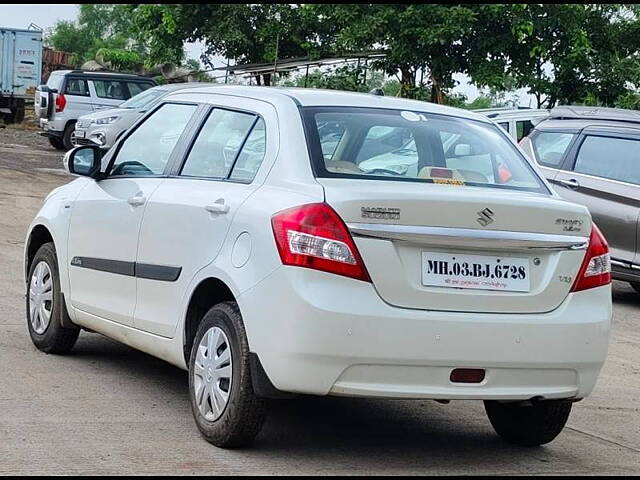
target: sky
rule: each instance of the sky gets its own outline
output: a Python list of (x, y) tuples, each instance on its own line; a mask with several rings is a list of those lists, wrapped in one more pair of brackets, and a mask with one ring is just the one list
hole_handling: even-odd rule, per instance
[[(36, 4), (32, 5), (2, 4), (0, 8), (0, 26), (12, 28), (27, 28), (32, 22), (44, 29), (52, 28), (57, 20), (76, 20), (78, 13), (78, 6), (67, 4)], [(467, 96), (469, 101), (474, 100), (480, 93), (476, 87), (469, 82), (469, 78), (463, 74), (455, 74), (454, 79), (460, 83), (453, 89), (454, 93), (461, 93)], [(198, 43), (186, 43), (185, 49), (189, 58), (199, 59), (203, 46)], [(535, 108), (535, 101), (531, 102), (532, 97), (522, 89), (518, 91), (519, 101), (520, 106), (531, 106)], [(223, 59), (214, 57), (214, 66), (221, 66)]]

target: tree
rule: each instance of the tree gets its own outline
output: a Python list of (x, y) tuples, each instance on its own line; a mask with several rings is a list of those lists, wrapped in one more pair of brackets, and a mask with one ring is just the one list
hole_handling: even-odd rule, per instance
[(111, 62), (115, 68), (127, 70), (135, 70), (142, 62), (145, 51), (141, 44), (135, 41), (131, 34), (131, 6), (122, 4), (81, 4), (79, 12), (79, 16), (77, 22), (65, 21), (58, 21), (47, 38), (47, 43), (56, 49), (73, 53), (78, 64), (91, 60), (95, 60), (97, 56)]
[(564, 104), (578, 103), (586, 101), (612, 105), (620, 95), (627, 91), (625, 84), (628, 80), (638, 78), (638, 53), (640, 29), (634, 7), (624, 7), (618, 4), (497, 4), (478, 7), (478, 18), (470, 44), (474, 47), (468, 51), (471, 77), (479, 85), (504, 90), (506, 79), (513, 79), (515, 88), (527, 88), (536, 97), (538, 106), (550, 108), (559, 103)]
[[(322, 24), (336, 25), (334, 50), (344, 53), (353, 53), (365, 50), (377, 50), (385, 56), (375, 62), (375, 66), (382, 69), (389, 75), (400, 73), (401, 95), (407, 97), (416, 98), (428, 83), (430, 90), (430, 100), (439, 103), (444, 103), (446, 91), (454, 86), (453, 73), (466, 71), (468, 67), (463, 53), (464, 46), (461, 40), (474, 23), (474, 12), (469, 6), (450, 4), (336, 4), (330, 5), (314, 5), (314, 10), (321, 16)], [(428, 82), (418, 82), (424, 85), (416, 85), (419, 72), (428, 74)]]
[[(169, 5), (138, 5), (133, 12), (133, 21), (138, 37), (149, 49), (151, 62), (181, 60), (183, 42), (203, 41), (206, 46), (205, 56), (217, 54), (235, 60), (236, 64), (259, 63), (277, 63), (278, 58), (312, 57), (321, 55), (322, 45), (320, 41), (323, 34), (317, 26), (317, 18), (307, 13), (306, 7), (296, 4), (173, 4)], [(271, 83), (270, 73), (263, 76), (265, 86)]]

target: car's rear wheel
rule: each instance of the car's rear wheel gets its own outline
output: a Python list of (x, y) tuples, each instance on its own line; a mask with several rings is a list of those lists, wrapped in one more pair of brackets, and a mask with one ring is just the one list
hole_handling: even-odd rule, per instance
[(59, 150), (64, 150), (65, 148), (61, 138), (55, 137), (49, 137), (49, 143), (55, 148)]
[(530, 404), (511, 402), (485, 401), (485, 409), (489, 419), (496, 433), (509, 443), (524, 446), (537, 446), (548, 443), (555, 439), (563, 429), (568, 419), (572, 405), (571, 401), (561, 400), (537, 401)]
[(244, 325), (237, 304), (233, 302), (224, 302), (213, 307), (204, 315), (196, 334), (191, 352), (189, 366), (189, 386), (192, 411), (198, 428), (207, 441), (219, 447), (228, 448), (246, 446), (252, 442), (261, 429), (266, 415), (265, 401), (256, 396), (253, 390), (249, 361), (249, 350)]
[(28, 290), (26, 298), (26, 309), (28, 328), (33, 343), (40, 350), (47, 353), (63, 354), (71, 350), (77, 340), (79, 333), (79, 328), (68, 328), (62, 326), (62, 318), (66, 313), (63, 296), (60, 289), (59, 274), (56, 253), (53, 243), (46, 243), (40, 247), (35, 256), (29, 269), (28, 284)]
[(639, 293), (640, 293), (640, 282), (629, 282), (632, 287)]
[(73, 122), (68, 124), (65, 128), (62, 139), (62, 142), (65, 150), (69, 150), (76, 146), (75, 141), (76, 141), (75, 132), (75, 126), (77, 125)]

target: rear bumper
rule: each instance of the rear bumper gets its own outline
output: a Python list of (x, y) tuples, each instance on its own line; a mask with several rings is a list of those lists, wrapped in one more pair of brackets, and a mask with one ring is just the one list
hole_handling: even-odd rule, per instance
[[(611, 314), (611, 292), (608, 286), (569, 295), (558, 309), (545, 314), (475, 314), (416, 310), (393, 307), (382, 301), (371, 284), (302, 268), (280, 267), (273, 274), (238, 298), (245, 323), (251, 350), (258, 355), (266, 373), (275, 387), (281, 391), (323, 395), (373, 396), (396, 398), (469, 399), (493, 399), (516, 400), (540, 396), (546, 398), (583, 398), (592, 391), (607, 353)], [(449, 381), (452, 368), (485, 368), (486, 376), (481, 384), (457, 384)]]
[(39, 125), (42, 130), (43, 131), (39, 132), (41, 136), (59, 138), (63, 136), (64, 132), (65, 125), (64, 120), (49, 120), (51, 119), (39, 119)]

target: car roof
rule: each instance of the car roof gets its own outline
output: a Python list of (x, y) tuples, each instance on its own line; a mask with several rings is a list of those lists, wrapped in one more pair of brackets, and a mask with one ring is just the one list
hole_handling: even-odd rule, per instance
[(640, 125), (640, 112), (632, 110), (613, 108), (597, 107), (575, 106), (559, 106), (552, 109), (549, 114), (552, 119), (566, 119), (592, 121), (594, 120), (598, 121), (600, 120), (630, 123), (636, 123)]
[(640, 131), (640, 123), (636, 123), (619, 121), (592, 119), (569, 119), (547, 118), (535, 126), (535, 130), (546, 131), (553, 130), (557, 131), (561, 130), (564, 131), (577, 133), (585, 129), (594, 129), (619, 130), (621, 133), (633, 131)]
[(96, 71), (84, 70), (57, 70), (50, 73), (50, 75), (66, 75), (70, 74), (82, 76), (103, 77), (113, 77), (133, 79), (140, 80), (140, 79), (153, 81), (152, 77), (149, 76), (132, 74), (113, 72)]
[[(350, 107), (386, 108), (390, 109), (409, 110), (460, 117), (487, 123), (492, 123), (486, 116), (466, 110), (422, 101), (361, 93), (332, 90), (305, 88), (266, 87), (234, 85), (218, 85), (214, 84), (207, 88), (197, 88), (197, 94), (205, 93), (237, 96), (268, 101), (276, 101), (285, 98), (292, 100), (298, 105), (304, 107), (330, 107), (335, 106)], [(188, 93), (191, 88), (187, 87), (172, 94), (173, 95)]]

